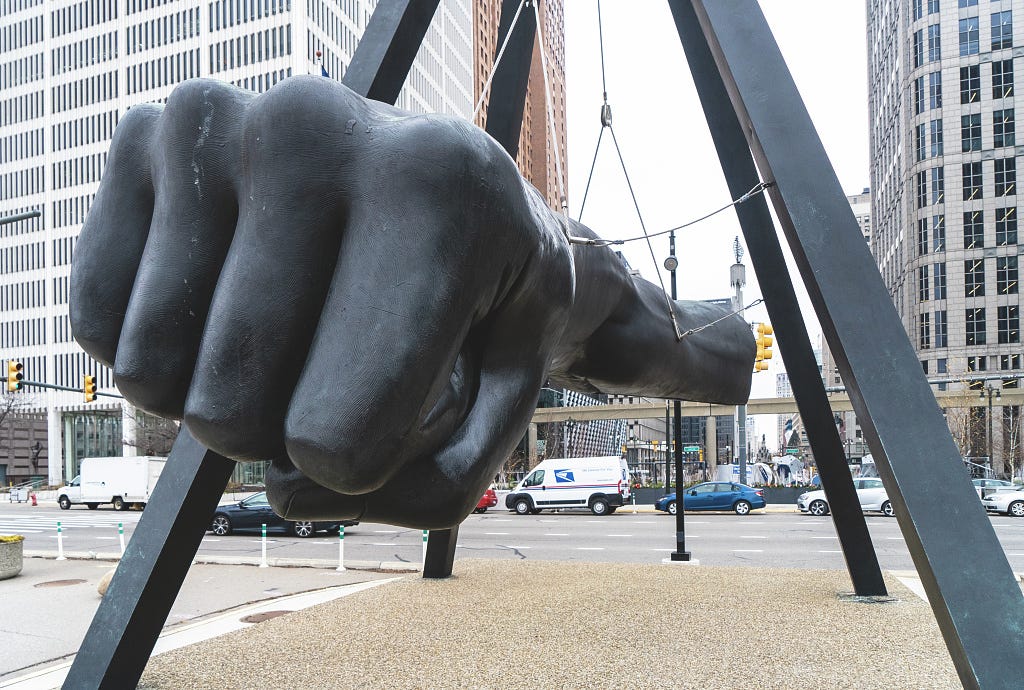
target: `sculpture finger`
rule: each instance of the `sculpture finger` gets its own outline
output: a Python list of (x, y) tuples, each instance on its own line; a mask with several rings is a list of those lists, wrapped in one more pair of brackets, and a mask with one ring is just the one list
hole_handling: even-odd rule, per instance
[(148, 235), (153, 208), (153, 193), (149, 160), (149, 145), (163, 106), (145, 104), (133, 107), (121, 119), (115, 130), (101, 182), (76, 244), (69, 285), (69, 316), (75, 338), (82, 348), (97, 360), (109, 366), (113, 365), (127, 306)]
[(241, 168), (239, 148), (240, 115), (254, 95), (215, 80), (192, 80), (174, 89), (154, 134), (151, 155), (155, 200), (151, 227), (117, 350), (115, 374), (119, 388), (130, 400), (154, 414), (180, 419), (209, 306), (235, 228), (238, 212), (237, 189)]

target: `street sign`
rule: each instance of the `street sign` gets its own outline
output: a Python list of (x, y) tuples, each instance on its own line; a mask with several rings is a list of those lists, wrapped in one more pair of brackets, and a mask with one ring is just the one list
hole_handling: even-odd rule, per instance
[(787, 448), (784, 453), (791, 455), (795, 455), (800, 453), (800, 450), (796, 448)]
[(683, 447), (683, 451), (686, 452), (697, 452), (700, 450), (700, 446), (696, 445), (689, 445)]

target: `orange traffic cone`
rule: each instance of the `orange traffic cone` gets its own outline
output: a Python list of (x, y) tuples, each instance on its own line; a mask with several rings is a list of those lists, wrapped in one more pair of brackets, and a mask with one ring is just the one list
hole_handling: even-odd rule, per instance
[(36, 506), (38, 505), (36, 496), (35, 492), (30, 494), (31, 500), (31, 504), (32, 506)]

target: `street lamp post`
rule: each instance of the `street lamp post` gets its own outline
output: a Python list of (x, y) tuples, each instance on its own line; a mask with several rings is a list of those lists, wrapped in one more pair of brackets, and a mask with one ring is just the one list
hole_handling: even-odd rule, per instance
[[(674, 432), (675, 442), (673, 446), (675, 462), (676, 518), (676, 532), (677, 548), (670, 555), (671, 561), (691, 561), (691, 553), (686, 551), (685, 540), (682, 450), (681, 431), (681, 401), (674, 400)], [(678, 261), (675, 254), (675, 233), (673, 229), (669, 236), (670, 247), (669, 256), (665, 259), (664, 266), (670, 272), (671, 284), (671, 295), (673, 302), (672, 309), (677, 296), (676, 270), (678, 266)]]
[(993, 393), (997, 401), (1001, 399), (1001, 389), (995, 387), (990, 384), (986, 384), (984, 388), (981, 389), (979, 397), (983, 400), (987, 398), (986, 442), (986, 450), (989, 469), (992, 470), (993, 463), (992, 454), (992, 432), (993, 426), (992, 421)]

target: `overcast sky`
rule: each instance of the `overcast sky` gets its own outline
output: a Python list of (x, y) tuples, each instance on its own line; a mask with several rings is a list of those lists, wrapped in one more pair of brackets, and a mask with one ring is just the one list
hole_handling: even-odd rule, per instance
[[(602, 0), (606, 76), (615, 132), (649, 233), (665, 230), (701, 216), (731, 201), (666, 2), (655, 0)], [(759, 0), (844, 190), (851, 195), (869, 186), (865, 10), (863, 2), (823, 2), (819, 0)], [(578, 218), (600, 128), (601, 74), (596, 3), (570, 0), (565, 3), (569, 195), (570, 213)], [(742, 235), (734, 212), (730, 210), (677, 233), (678, 291), (682, 300), (730, 297), (729, 275), (735, 237)], [(608, 131), (603, 138), (582, 221), (604, 237), (617, 239), (643, 235)], [(628, 244), (623, 250), (632, 266), (653, 282), (659, 282), (655, 265), (645, 241)], [(777, 354), (768, 372), (755, 375), (752, 397), (772, 397), (781, 361)], [(761, 296), (748, 259), (743, 259), (748, 268), (745, 304)], [(658, 268), (668, 253), (667, 236), (652, 240)], [(804, 313), (813, 343), (817, 344), (819, 330), (804, 296)], [(746, 314), (747, 321), (767, 321), (766, 312), (759, 306)], [(767, 419), (759, 427), (773, 447), (774, 424)], [(828, 11), (827, 32), (819, 20)], [(799, 294), (803, 292), (797, 274), (793, 276)]]

